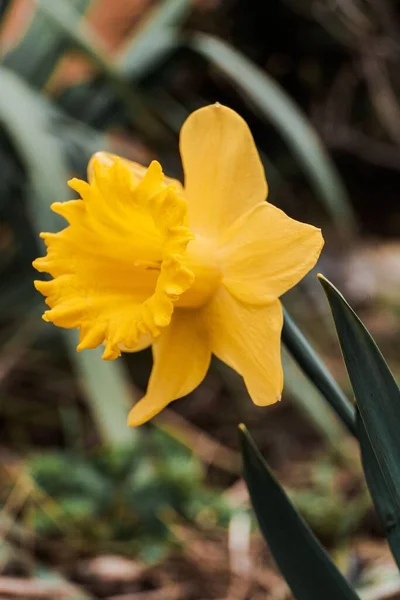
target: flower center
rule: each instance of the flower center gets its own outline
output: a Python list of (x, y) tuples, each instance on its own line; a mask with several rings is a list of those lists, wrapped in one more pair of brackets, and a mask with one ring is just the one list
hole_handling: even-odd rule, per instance
[(206, 303), (215, 291), (221, 280), (222, 276), (218, 261), (216, 254), (216, 248), (210, 241), (203, 237), (199, 236), (195, 236), (195, 238), (189, 242), (186, 251), (183, 256), (183, 263), (194, 275), (194, 282), (179, 298), (176, 303), (176, 307), (189, 308), (198, 307)]

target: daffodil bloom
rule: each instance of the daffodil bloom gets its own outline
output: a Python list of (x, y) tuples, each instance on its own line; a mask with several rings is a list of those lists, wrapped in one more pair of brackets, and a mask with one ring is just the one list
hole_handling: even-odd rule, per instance
[(232, 110), (217, 104), (200, 109), (190, 115), (181, 129), (180, 146), (185, 178), (184, 186), (164, 176), (160, 164), (155, 161), (147, 168), (107, 153), (96, 153), (89, 165), (87, 182), (72, 178), (69, 184), (82, 198), (51, 206), (70, 223), (60, 232), (42, 234), (48, 254), (34, 262), (35, 269), (52, 275), (52, 281), (35, 281), (36, 288), (45, 296), (49, 308), (42, 318), (61, 327), (81, 329), (78, 351), (105, 344), (103, 359), (114, 360), (124, 351), (136, 352), (152, 344), (154, 363), (146, 394), (130, 411), (129, 425), (139, 425), (153, 417), (169, 403), (188, 394), (201, 383), (208, 369), (212, 353), (243, 376), (250, 396), (256, 405), (268, 405), (280, 400), (283, 384), (280, 345), (283, 316), (279, 297), (298, 282), (316, 263), (324, 241), (319, 229), (292, 219), (267, 201), (267, 185), (263, 168), (249, 128), (241, 117)]

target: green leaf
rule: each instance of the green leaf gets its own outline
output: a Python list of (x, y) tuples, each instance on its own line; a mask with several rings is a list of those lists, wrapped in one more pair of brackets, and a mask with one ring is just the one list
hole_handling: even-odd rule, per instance
[(151, 36), (142, 38), (138, 40), (134, 39), (125, 49), (123, 53), (117, 59), (117, 63), (125, 75), (132, 81), (138, 81), (145, 77), (149, 76), (153, 71), (168, 59), (181, 44), (180, 32), (177, 28), (169, 27), (156, 32), (155, 30)]
[[(70, 43), (65, 36), (60, 36), (59, 31), (52, 26), (52, 22), (46, 14), (40, 10), (37, 10), (34, 15), (31, 24), (18, 45), (5, 55), (3, 61), (3, 65), (11, 69), (37, 88), (41, 88), (46, 82), (53, 71), (56, 65), (66, 50), (70, 47)], [(85, 11), (89, 4), (90, 0), (71, 0), (72, 7), (76, 10), (78, 17)]]
[(383, 526), (394, 557), (400, 567), (400, 438), (399, 434), (400, 412), (400, 391), (394, 378), (378, 347), (367, 329), (339, 291), (326, 279), (320, 275), (320, 280), (329, 301), (344, 359), (355, 396), (359, 412), (358, 430), (363, 461), (367, 482), (378, 513), (383, 521)]
[(252, 504), (262, 533), (269, 546), (274, 558), (286, 581), (291, 589), (296, 600), (322, 599), (327, 600), (357, 600), (358, 596), (335, 566), (327, 553), (292, 504), (284, 491), (272, 474), (245, 427), (241, 424), (240, 429), (244, 472), (244, 476), (249, 492)]
[(157, 137), (161, 132), (160, 125), (149, 111), (140, 94), (134, 90), (125, 77), (121, 69), (113, 62), (109, 60), (102, 48), (102, 44), (88, 23), (79, 19), (79, 13), (68, 3), (64, 0), (36, 0), (40, 9), (46, 16), (59, 36), (68, 40), (70, 45), (84, 53), (96, 66), (105, 77), (126, 110), (127, 114), (140, 132), (147, 137)]
[(299, 161), (316, 192), (324, 203), (327, 211), (341, 233), (351, 236), (357, 229), (357, 222), (346, 190), (336, 169), (317, 134), (306, 117), (282, 88), (265, 72), (239, 52), (221, 40), (206, 34), (197, 34), (190, 39), (189, 44), (191, 48), (205, 57), (234, 82), (238, 89), (244, 91), (246, 95), (265, 118), (275, 125)]
[(122, 72), (130, 78), (136, 80), (146, 75), (162, 61), (166, 59), (182, 42), (179, 36), (179, 31), (178, 27), (187, 16), (192, 8), (192, 0), (164, 0), (150, 14), (139, 31), (135, 30), (131, 38), (117, 58), (117, 63)]
[[(118, 53), (115, 59), (115, 66), (121, 76), (135, 84), (140, 84), (141, 80), (148, 76), (171, 56), (176, 49), (182, 45), (182, 40), (179, 27), (191, 9), (192, 5), (191, 0), (164, 0), (151, 11), (139, 30), (135, 29), (129, 39)], [(95, 103), (90, 101), (90, 97), (93, 93), (89, 86), (80, 84), (69, 89), (63, 96), (63, 102), (74, 110), (77, 106), (82, 115), (82, 105), (86, 105), (90, 102), (90, 109), (87, 118), (93, 123), (108, 121), (113, 111), (114, 96), (110, 88), (97, 90)]]
[(399, 537), (400, 533), (398, 525), (398, 511), (376, 457), (360, 414), (357, 411), (357, 428), (365, 477), (367, 482), (370, 493), (390, 547), (394, 556), (399, 555), (397, 550), (400, 546), (400, 541)]
[[(33, 226), (36, 232), (57, 230), (64, 225), (50, 209), (50, 204), (56, 199), (61, 202), (71, 198), (66, 183), (69, 177), (69, 171), (61, 143), (51, 132), (52, 112), (42, 98), (13, 73), (0, 66), (0, 123), (9, 135), (26, 169), (30, 184), (28, 191)], [(115, 446), (131, 442), (134, 432), (126, 426), (128, 407), (133, 405), (135, 398), (129, 383), (122, 370), (122, 365), (103, 361), (96, 350), (80, 354), (76, 353), (77, 331), (65, 330), (63, 334), (76, 369), (82, 376), (82, 384), (94, 417), (105, 442)], [(32, 269), (32, 281), (35, 276)]]

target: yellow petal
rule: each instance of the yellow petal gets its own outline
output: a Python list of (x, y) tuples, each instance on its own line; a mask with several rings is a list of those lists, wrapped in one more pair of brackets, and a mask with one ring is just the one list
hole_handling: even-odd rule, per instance
[[(108, 152), (97, 152), (90, 159), (87, 170), (88, 174), (88, 181), (91, 182), (93, 178), (93, 174), (94, 170), (93, 166), (95, 162), (102, 162), (109, 165), (113, 163), (117, 158), (127, 167), (128, 167), (134, 177), (139, 181), (143, 178), (147, 170), (147, 168), (135, 162)], [(183, 187), (180, 181), (170, 177), (164, 176), (163, 177), (165, 184), (174, 186), (176, 190), (181, 194), (183, 193)]]
[(169, 326), (161, 334), (153, 345), (154, 363), (146, 395), (143, 399), (138, 402), (130, 412), (128, 422), (130, 426), (140, 425), (152, 418), (171, 402), (188, 394), (199, 385), (204, 378), (209, 366), (211, 355), (209, 344), (199, 312), (195, 310), (176, 309)]
[(235, 223), (226, 233), (221, 242), (220, 251), (224, 285), (237, 299), (254, 304), (266, 304), (277, 298), (299, 282), (316, 263), (320, 254), (324, 241), (320, 230), (310, 225), (299, 222), (288, 217), (284, 212), (267, 202), (263, 202), (250, 211)]
[(263, 168), (251, 133), (246, 123), (237, 113), (226, 107), (216, 104), (198, 110), (191, 114), (183, 125), (180, 136), (180, 148), (185, 176), (185, 192), (189, 207), (189, 220), (192, 231), (209, 237), (216, 237), (234, 222), (238, 217), (267, 198), (267, 185)]
[(219, 291), (205, 308), (203, 312), (203, 317), (211, 342), (211, 350), (219, 358), (239, 373), (243, 378), (250, 396), (255, 404), (261, 406), (272, 404), (280, 400), (283, 386), (283, 377), (281, 361), (280, 339), (283, 322), (282, 308), (278, 299), (266, 306), (252, 306), (243, 304), (232, 296), (228, 291), (221, 287)]

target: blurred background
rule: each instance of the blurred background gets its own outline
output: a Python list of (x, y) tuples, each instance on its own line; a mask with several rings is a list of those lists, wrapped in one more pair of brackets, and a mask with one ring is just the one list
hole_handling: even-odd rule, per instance
[(75, 352), (76, 332), (59, 330), (41, 320), (43, 298), (34, 290), (32, 260), (44, 252), (37, 234), (65, 226), (49, 210), (50, 203), (71, 198), (65, 181), (72, 176), (84, 177), (88, 159), (95, 150), (109, 150), (144, 164), (158, 157), (169, 176), (182, 177), (177, 138), (186, 115), (202, 105), (218, 101), (236, 109), (249, 123), (264, 162), (270, 188), (270, 200), (293, 217), (322, 227), (327, 244), (316, 270), (284, 297), (284, 304), (347, 392), (351, 393), (328, 308), (315, 276), (319, 269), (338, 286), (375, 336), (395, 375), (400, 375), (399, 334), (400, 280), (400, 9), (397, 0), (278, 0), (271, 2), (245, 0), (0, 0), (0, 537), (0, 598), (141, 600), (286, 599), (291, 597), (256, 529), (241, 473), (236, 425), (244, 421), (295, 504), (365, 600), (400, 599), (400, 579), (384, 541), (364, 483), (356, 443), (283, 348), (286, 381), (283, 402), (265, 410), (252, 406), (240, 377), (215, 360), (203, 384), (186, 399), (178, 401), (147, 425), (132, 431), (125, 426), (127, 410), (144, 391), (151, 368), (151, 351), (125, 355), (114, 363), (102, 362), (98, 351)]

